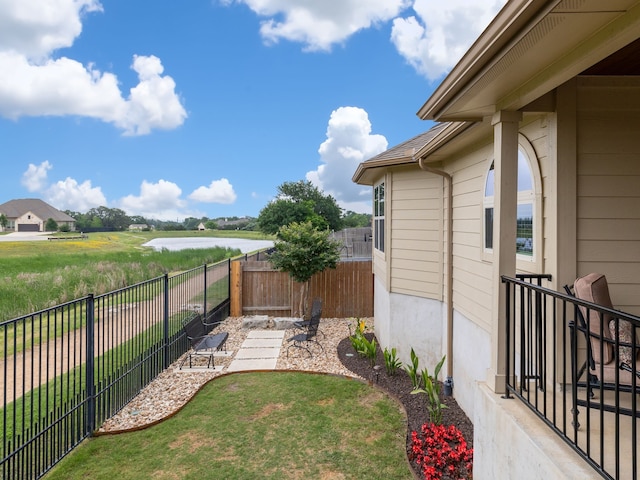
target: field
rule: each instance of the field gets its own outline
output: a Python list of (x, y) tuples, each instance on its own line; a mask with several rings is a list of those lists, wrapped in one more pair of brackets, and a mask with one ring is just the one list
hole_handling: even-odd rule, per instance
[(120, 232), (90, 233), (88, 239), (82, 240), (0, 242), (0, 322), (85, 296), (90, 293), (98, 295), (168, 273), (186, 270), (200, 265), (214, 263), (230, 257), (240, 255), (240, 251), (223, 248), (197, 249), (158, 252), (141, 245), (154, 238), (165, 237), (226, 237), (252, 239), (263, 239), (267, 237), (257, 232), (223, 231), (165, 231), (159, 232)]

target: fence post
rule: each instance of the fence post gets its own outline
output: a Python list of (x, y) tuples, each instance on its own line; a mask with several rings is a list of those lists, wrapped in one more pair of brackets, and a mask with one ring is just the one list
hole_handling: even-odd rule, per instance
[(95, 318), (94, 311), (94, 298), (93, 294), (89, 294), (86, 301), (86, 386), (87, 404), (85, 421), (86, 433), (90, 436), (95, 429), (96, 397), (95, 394), (95, 361), (94, 322)]
[(237, 260), (230, 263), (230, 276), (229, 274), (230, 288), (229, 292), (230, 298), (230, 314), (235, 317), (242, 316), (242, 308), (243, 304), (242, 293), (242, 263)]
[(203, 318), (207, 321), (207, 290), (207, 265), (206, 262), (203, 266), (204, 272), (204, 290), (203, 309)]
[(169, 333), (169, 280), (168, 273), (165, 273), (164, 276), (163, 289), (164, 287), (163, 324), (164, 350), (164, 369), (167, 369), (170, 365)]

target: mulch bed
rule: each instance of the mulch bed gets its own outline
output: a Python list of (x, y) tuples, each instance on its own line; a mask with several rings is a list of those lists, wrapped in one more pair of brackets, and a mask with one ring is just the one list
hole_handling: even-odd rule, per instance
[[(425, 394), (411, 394), (412, 386), (409, 376), (403, 369), (399, 369), (394, 376), (388, 375), (385, 369), (384, 355), (378, 345), (376, 363), (381, 367), (376, 374), (368, 359), (356, 354), (348, 336), (339, 342), (337, 349), (338, 358), (347, 369), (363, 378), (371, 381), (398, 399), (403, 405), (406, 411), (408, 424), (407, 437), (407, 453), (411, 453), (411, 431), (420, 431), (421, 426), (429, 420)], [(472, 423), (453, 397), (449, 396), (441, 396), (442, 403), (448, 407), (443, 410), (443, 425), (455, 425), (462, 433), (470, 449), (473, 447), (473, 427)], [(418, 476), (422, 478), (422, 474), (417, 464), (412, 461), (411, 463)], [(366, 333), (365, 337), (370, 340), (375, 336), (371, 333)], [(430, 370), (435, 366), (427, 366)], [(421, 365), (421, 370), (425, 365)]]

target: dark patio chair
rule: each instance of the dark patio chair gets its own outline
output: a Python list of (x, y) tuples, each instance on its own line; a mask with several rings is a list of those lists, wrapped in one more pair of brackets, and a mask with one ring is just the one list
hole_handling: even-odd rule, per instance
[(286, 340), (290, 343), (287, 348), (287, 356), (289, 356), (289, 348), (294, 347), (304, 349), (308, 352), (311, 358), (313, 354), (310, 348), (311, 344), (315, 344), (319, 346), (324, 354), (324, 348), (317, 340), (317, 335), (320, 317), (319, 313), (318, 315), (312, 316), (306, 327), (304, 332), (295, 335)]
[[(597, 307), (613, 310), (606, 278), (603, 274), (591, 273), (576, 280), (573, 286), (565, 285), (564, 289), (571, 296), (592, 304), (593, 308), (581, 305), (575, 309), (576, 319), (568, 325), (571, 330), (571, 369), (573, 393), (573, 421), (575, 428), (579, 427), (577, 420), (578, 406), (588, 406), (609, 411), (617, 411), (625, 415), (634, 415), (632, 410), (608, 405), (593, 400), (595, 396), (594, 390), (629, 392), (633, 392), (635, 376), (636, 393), (640, 393), (640, 361), (638, 357), (639, 344), (635, 341), (636, 329), (629, 321), (623, 320), (610, 313), (598, 310)], [(578, 367), (578, 336), (583, 336), (586, 341), (586, 360)], [(577, 390), (579, 387), (587, 389), (586, 399), (579, 398)], [(635, 416), (640, 416), (636, 410)]]
[[(294, 322), (293, 326), (300, 330), (306, 331), (309, 327), (310, 323), (314, 317), (318, 317), (318, 322), (321, 317), (322, 311), (322, 298), (316, 298), (313, 300), (310, 318), (309, 320), (302, 320)], [(324, 338), (326, 338), (325, 334), (320, 330), (318, 325), (318, 333), (321, 333)]]
[(187, 359), (189, 360), (189, 367), (192, 368), (192, 357), (200, 355), (208, 356), (207, 368), (211, 367), (215, 367), (214, 360), (214, 353), (224, 348), (226, 353), (225, 343), (228, 337), (228, 332), (222, 332), (212, 335), (207, 334), (208, 329), (207, 325), (214, 325), (212, 324), (205, 324), (200, 313), (183, 322), (183, 329), (191, 345), (191, 349), (181, 363), (178, 369), (182, 368)]

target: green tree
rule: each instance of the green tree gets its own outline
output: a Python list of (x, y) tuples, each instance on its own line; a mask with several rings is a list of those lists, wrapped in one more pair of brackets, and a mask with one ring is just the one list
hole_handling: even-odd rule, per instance
[(356, 213), (352, 211), (346, 211), (343, 216), (343, 228), (352, 228), (367, 227), (371, 226), (371, 214), (362, 214)]
[(218, 229), (218, 223), (213, 220), (208, 220), (205, 224), (205, 228), (210, 230), (214, 230)]
[(327, 228), (328, 224), (325, 220), (314, 212), (313, 205), (311, 201), (296, 202), (289, 199), (276, 199), (268, 204), (260, 213), (258, 219), (258, 225), (261, 231), (268, 234), (276, 234), (282, 226), (286, 226), (295, 222), (303, 222), (308, 221), (312, 223), (319, 229)]
[(262, 209), (258, 218), (258, 226), (263, 233), (272, 234), (277, 232), (280, 227), (295, 222), (301, 222), (310, 221), (320, 229), (327, 228), (334, 231), (342, 229), (342, 210), (332, 196), (323, 194), (320, 190), (308, 181), (300, 181), (296, 182), (285, 182), (278, 187), (278, 193), (275, 199)]
[(3, 212), (1, 215), (0, 213), (0, 225), (2, 228), (2, 230), (5, 230), (9, 224), (9, 221), (7, 217)]
[(46, 221), (45, 226), (45, 230), (51, 232), (57, 231), (58, 229), (58, 225), (56, 221), (52, 218), (50, 218)]
[(294, 281), (300, 283), (300, 303), (298, 309), (302, 317), (306, 317), (306, 310), (309, 281), (314, 274), (321, 272), (328, 268), (336, 268), (339, 258), (340, 243), (330, 238), (330, 231), (316, 229), (312, 222), (294, 222), (279, 229), (277, 238), (274, 244), (274, 252), (270, 255), (269, 260), (276, 269), (287, 272)]

